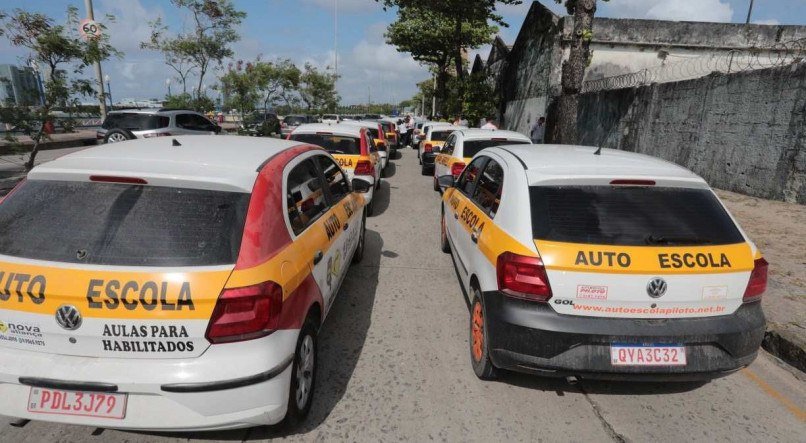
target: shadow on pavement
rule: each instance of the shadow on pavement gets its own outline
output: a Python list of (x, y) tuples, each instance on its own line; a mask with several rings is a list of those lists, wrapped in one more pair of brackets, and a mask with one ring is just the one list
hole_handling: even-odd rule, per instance
[(150, 433), (132, 432), (135, 434), (204, 440), (249, 441), (280, 438), (298, 434), (305, 434), (317, 429), (327, 418), (345, 394), (363, 348), (371, 322), (371, 316), (374, 305), (380, 269), (374, 266), (362, 266), (362, 263), (378, 263), (383, 247), (383, 241), (379, 233), (367, 229), (366, 236), (365, 254), (361, 263), (351, 266), (319, 335), (319, 357), (313, 403), (310, 413), (305, 422), (295, 428), (290, 428), (283, 423), (277, 425), (230, 431), (187, 433)]
[[(374, 200), (374, 211), (372, 217), (377, 217), (381, 215), (389, 208), (391, 197), (391, 186), (388, 180), (382, 180), (381, 183), (381, 189), (376, 191), (375, 195), (373, 196)], [(369, 231), (366, 233), (369, 234)]]
[(391, 178), (395, 176), (397, 172), (397, 166), (395, 162), (389, 161), (386, 168), (383, 172), (383, 178), (386, 179)]

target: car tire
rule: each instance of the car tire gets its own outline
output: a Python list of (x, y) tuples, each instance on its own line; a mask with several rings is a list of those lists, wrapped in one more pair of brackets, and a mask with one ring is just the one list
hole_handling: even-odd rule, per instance
[(434, 176), (433, 179), (433, 188), (435, 192), (437, 192), (441, 193), (441, 189), (440, 187), (436, 176)]
[(471, 287), (471, 307), (469, 327), (470, 355), (472, 368), (479, 379), (486, 380), (491, 380), (496, 378), (496, 369), (490, 361), (488, 343), (489, 343), (485, 308), (480, 290), (473, 284)]
[(288, 424), (293, 427), (303, 422), (310, 411), (313, 398), (316, 378), (317, 350), (317, 332), (318, 328), (313, 317), (309, 314), (304, 323), (299, 335), (293, 361), (287, 413), (285, 419)]
[(423, 164), (422, 163), (421, 174), (421, 175), (425, 176), (430, 175), (429, 172), (429, 168), (427, 165)]
[(372, 200), (370, 203), (366, 208), (366, 215), (369, 216), (373, 216), (374, 214), (375, 204), (375, 200), (376, 196), (374, 194)]
[(447, 234), (445, 218), (445, 210), (443, 204), (442, 209), (442, 216), (440, 222), (441, 228), (440, 241), (441, 251), (445, 253), (450, 253), (451, 251), (450, 243), (448, 239)]
[(113, 129), (108, 131), (104, 137), (104, 144), (121, 142), (134, 139), (136, 138), (132, 132), (128, 130), (124, 129)]
[(362, 220), (361, 231), (359, 235), (359, 242), (354, 253), (352, 260), (352, 264), (357, 264), (361, 262), (363, 258), (364, 254), (365, 245), (366, 229), (366, 221), (367, 215), (365, 211), (362, 216)]

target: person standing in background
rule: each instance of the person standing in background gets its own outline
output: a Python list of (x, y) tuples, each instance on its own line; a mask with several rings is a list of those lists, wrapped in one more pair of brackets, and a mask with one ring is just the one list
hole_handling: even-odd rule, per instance
[(530, 138), (533, 144), (543, 144), (545, 136), (545, 117), (540, 116), (530, 130)]
[(497, 130), (498, 128), (493, 122), (493, 121), (492, 117), (488, 117), (485, 119), (486, 123), (482, 126), (481, 125), (481, 129), (490, 130)]

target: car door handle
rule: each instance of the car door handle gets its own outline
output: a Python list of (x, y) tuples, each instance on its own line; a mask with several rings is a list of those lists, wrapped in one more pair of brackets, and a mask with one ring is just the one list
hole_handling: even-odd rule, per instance
[(347, 224), (346, 222), (343, 227), (343, 230), (346, 231), (348, 230), (349, 226), (348, 222)]
[(453, 214), (454, 218), (458, 220), (459, 218), (459, 214), (457, 213), (455, 213)]
[(477, 230), (473, 230), (471, 233), (471, 239), (473, 243), (478, 244), (480, 233), (481, 232)]
[(322, 251), (318, 251), (314, 254), (313, 259), (313, 264), (315, 265), (319, 263), (323, 258), (323, 256), (324, 256)]

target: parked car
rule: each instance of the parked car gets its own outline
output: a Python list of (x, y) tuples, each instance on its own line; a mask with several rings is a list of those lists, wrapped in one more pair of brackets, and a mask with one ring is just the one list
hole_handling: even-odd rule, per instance
[(700, 380), (728, 375), (753, 363), (766, 331), (761, 299), (766, 288), (768, 265), (758, 247), (744, 233), (706, 182), (689, 170), (666, 161), (635, 153), (578, 146), (524, 144), (497, 146), (481, 150), (459, 176), (443, 175), (437, 180), (444, 190), (441, 221), (441, 249), (453, 255), (459, 282), (469, 296), (471, 312), (468, 328), (471, 367), (480, 379), (494, 378), (499, 369), (530, 373), (542, 376), (631, 380)]
[[(303, 421), (315, 399), (317, 367), (322, 367), (317, 346), (318, 335), (333, 302), (350, 265), (363, 258), (365, 231), (364, 196), (372, 184), (359, 179), (350, 181), (333, 158), (321, 148), (302, 142), (246, 137), (179, 136), (172, 139), (135, 140), (127, 146), (112, 144), (90, 148), (38, 166), (0, 203), (0, 283), (14, 280), (20, 288), (11, 299), (0, 296), (0, 376), (3, 391), (0, 416), (109, 428), (157, 431), (219, 430)], [(22, 325), (17, 333), (6, 325)]]
[(240, 130), (246, 135), (266, 137), (281, 134), (281, 124), (279, 119), (275, 113), (256, 111), (245, 116)]
[(140, 138), (145, 138), (182, 135), (206, 135), (217, 134), (221, 133), (221, 127), (211, 121), (202, 114), (194, 111), (167, 109), (123, 110), (109, 112), (101, 127), (96, 134), (96, 138), (104, 143), (113, 143)]
[(324, 114), (322, 117), (321, 122), (327, 124), (335, 124), (340, 122), (341, 121), (341, 117), (339, 115), (335, 114)]
[(314, 119), (310, 116), (306, 115), (289, 115), (284, 117), (281, 126), (281, 132), (284, 137), (291, 133), (298, 127), (303, 124), (314, 123)]
[(437, 183), (437, 177), (450, 174), (457, 178), (475, 155), (482, 150), (493, 146), (523, 144), (531, 144), (531, 140), (526, 136), (518, 132), (497, 130), (493, 131), (478, 129), (461, 129), (452, 133), (441, 148), (434, 147), (431, 154), (425, 153), (422, 161), (424, 170), (428, 167), (434, 167), (434, 190), (439, 192), (440, 188)]

